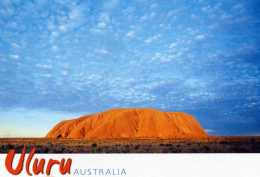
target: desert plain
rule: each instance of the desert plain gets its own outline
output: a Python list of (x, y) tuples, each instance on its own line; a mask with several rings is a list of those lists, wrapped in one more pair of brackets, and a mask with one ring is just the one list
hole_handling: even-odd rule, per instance
[(216, 137), (212, 136), (202, 140), (190, 139), (191, 140), (183, 139), (167, 139), (169, 140), (163, 139), (127, 139), (93, 140), (71, 139), (60, 139), (38, 138), (0, 138), (0, 153), (7, 153), (10, 149), (14, 149), (18, 152), (21, 152), (24, 146), (27, 148), (28, 153), (32, 147), (35, 147), (37, 153), (260, 153), (260, 137), (253, 136), (241, 137)]

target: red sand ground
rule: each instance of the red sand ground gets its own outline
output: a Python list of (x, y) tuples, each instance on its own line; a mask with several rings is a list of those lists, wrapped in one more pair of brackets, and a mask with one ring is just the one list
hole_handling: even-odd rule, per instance
[(112, 139), (101, 140), (75, 139), (62, 139), (34, 138), (0, 138), (0, 153), (7, 153), (10, 149), (14, 149), (20, 153), (25, 145), (27, 148), (27, 152), (29, 152), (31, 147), (35, 147), (37, 153), (260, 153), (260, 137), (214, 137), (210, 136), (204, 139), (167, 139)]

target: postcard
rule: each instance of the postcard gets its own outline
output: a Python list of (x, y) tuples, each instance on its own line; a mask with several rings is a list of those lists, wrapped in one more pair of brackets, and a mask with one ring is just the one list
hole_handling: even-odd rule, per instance
[(103, 176), (128, 177), (240, 177), (260, 177), (260, 59), (260, 2), (256, 0), (239, 1), (235, 0), (0, 0), (0, 176), (30, 176), (49, 177), (64, 176), (99, 177)]

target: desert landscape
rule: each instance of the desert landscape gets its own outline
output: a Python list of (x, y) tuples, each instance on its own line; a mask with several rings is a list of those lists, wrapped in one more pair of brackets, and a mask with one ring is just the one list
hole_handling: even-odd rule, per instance
[(125, 109), (112, 109), (104, 112), (88, 115), (73, 119), (62, 121), (53, 127), (44, 138), (4, 138), (0, 139), (0, 153), (7, 153), (10, 149), (14, 149), (20, 153), (25, 145), (28, 153), (33, 146), (37, 153), (253, 153), (260, 152), (260, 137), (252, 136), (235, 137), (213, 136), (207, 134), (196, 119), (192, 116), (185, 113), (177, 112), (163, 112), (159, 110), (146, 108), (137, 108)]
[(35, 147), (37, 153), (260, 153), (260, 137), (211, 137), (206, 139), (198, 141), (199, 140), (169, 140), (141, 139), (131, 140), (127, 139), (95, 140), (69, 139), (59, 139), (37, 138), (10, 138), (0, 139), (0, 153), (7, 153), (9, 149), (14, 149), (19, 153), (25, 145), (27, 148), (27, 152), (29, 152), (31, 147)]

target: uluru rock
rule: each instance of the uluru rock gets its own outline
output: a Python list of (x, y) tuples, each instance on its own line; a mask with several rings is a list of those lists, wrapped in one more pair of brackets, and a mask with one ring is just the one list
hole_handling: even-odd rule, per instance
[(55, 126), (47, 135), (47, 138), (55, 138), (100, 139), (121, 139), (125, 138), (138, 139), (144, 138), (165, 139), (206, 138), (207, 134), (196, 119), (190, 115), (180, 112), (163, 112), (155, 109), (137, 108), (139, 109), (130, 108), (132, 109), (123, 108), (118, 109), (114, 109), (103, 112), (90, 115), (83, 116), (75, 119), (62, 121)]

